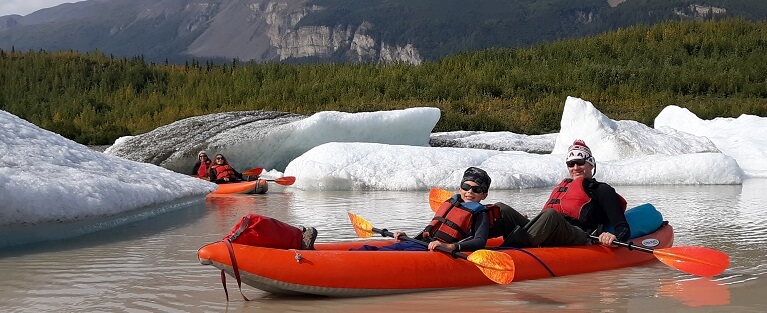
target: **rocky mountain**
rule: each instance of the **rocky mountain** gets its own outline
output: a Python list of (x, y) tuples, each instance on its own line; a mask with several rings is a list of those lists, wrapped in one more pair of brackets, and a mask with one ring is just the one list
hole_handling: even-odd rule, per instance
[(401, 62), (417, 64), (422, 60), (413, 45), (406, 44), (401, 46), (377, 40), (367, 34), (369, 23), (323, 26), (319, 25), (297, 26), (302, 18), (324, 8), (307, 4), (306, 0), (158, 0), (89, 0), (41, 10), (25, 16), (12, 15), (0, 17), (0, 49), (13, 49), (78, 50), (82, 52), (96, 50), (122, 56), (142, 55), (152, 61), (179, 61), (185, 57), (273, 61), (308, 58), (357, 62)]
[(425, 60), (434, 60), (455, 53), (491, 47), (513, 47), (566, 38), (586, 36), (639, 23), (653, 23), (670, 19), (694, 19), (736, 17), (761, 20), (767, 16), (767, 2), (760, 0), (709, 1), (705, 0), (518, 0), (514, 1), (498, 0), (259, 0), (88, 0), (44, 9), (25, 16), (13, 15), (0, 17), (0, 49), (28, 49), (94, 51), (125, 57), (140, 56), (149, 61), (179, 63), (192, 58), (219, 61), (242, 60), (292, 62), (358, 62), (418, 64)]

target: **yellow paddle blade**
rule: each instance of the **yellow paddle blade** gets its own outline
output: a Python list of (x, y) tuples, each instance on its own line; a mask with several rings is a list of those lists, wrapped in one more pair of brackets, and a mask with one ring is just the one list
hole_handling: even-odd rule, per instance
[(508, 284), (513, 280), (515, 273), (515, 265), (513, 260), (510, 255), (501, 252), (488, 250), (477, 250), (468, 256), (467, 260), (475, 264), (483, 273), (486, 276), (494, 282), (501, 284)]
[(442, 189), (438, 188), (431, 188), (429, 195), (429, 201), (430, 207), (432, 211), (436, 212), (440, 205), (455, 194), (447, 190)]
[(351, 222), (358, 237), (363, 238), (368, 238), (373, 236), (374, 234), (372, 230), (373, 228), (372, 224), (363, 218), (350, 212), (347, 212)]
[(659, 249), (655, 249), (653, 252), (657, 259), (667, 265), (675, 268), (681, 271), (698, 276), (709, 277), (718, 275), (728, 268), (729, 264), (729, 256), (723, 252), (710, 248), (689, 246), (683, 247), (674, 247)]

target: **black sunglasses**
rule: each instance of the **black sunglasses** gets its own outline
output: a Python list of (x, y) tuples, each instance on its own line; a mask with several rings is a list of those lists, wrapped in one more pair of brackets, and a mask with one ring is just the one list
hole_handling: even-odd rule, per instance
[(567, 161), (566, 164), (569, 167), (573, 167), (576, 165), (582, 166), (587, 162), (583, 159), (579, 159), (575, 160)]
[(466, 183), (462, 183), (460, 186), (461, 189), (465, 191), (469, 191), (470, 190), (475, 193), (480, 194), (485, 193), (487, 192), (486, 188), (485, 188), (481, 186), (472, 186)]
[(219, 160), (224, 160), (224, 158), (222, 157), (217, 157), (214, 159)]

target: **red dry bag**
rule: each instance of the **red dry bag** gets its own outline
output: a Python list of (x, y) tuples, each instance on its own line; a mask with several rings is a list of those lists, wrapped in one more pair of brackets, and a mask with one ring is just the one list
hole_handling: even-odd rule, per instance
[(225, 236), (222, 240), (234, 243), (255, 246), (282, 249), (301, 249), (303, 231), (298, 228), (275, 219), (255, 214), (248, 214), (241, 219), (239, 223), (234, 226), (229, 235)]
[[(255, 246), (280, 249), (300, 249), (302, 244), (303, 230), (275, 219), (254, 214), (248, 214), (242, 218), (222, 240), (225, 242), (229, 251), (232, 264), (232, 269), (242, 296), (244, 300), (249, 301), (242, 292), (241, 285), (241, 279), (232, 243)], [(227, 301), (229, 300), (228, 291), (226, 287), (225, 276), (225, 272), (222, 268), (221, 273), (221, 278)]]

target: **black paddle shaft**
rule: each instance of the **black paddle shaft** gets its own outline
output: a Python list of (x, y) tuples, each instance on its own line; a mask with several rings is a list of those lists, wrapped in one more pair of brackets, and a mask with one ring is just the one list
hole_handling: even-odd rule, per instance
[[(648, 248), (643, 247), (634, 245), (633, 242), (621, 242), (617, 240), (613, 240), (612, 243), (613, 244), (624, 247), (628, 248), (630, 250), (636, 250), (649, 253), (654, 253), (654, 249)], [(588, 235), (589, 238), (598, 241), (599, 237), (592, 235)]]
[[(441, 246), (440, 246), (435, 249), (437, 250), (446, 253), (450, 255), (454, 258), (460, 258), (468, 261), (468, 255), (455, 250), (451, 250)], [(416, 239), (406, 236), (399, 236), (401, 237), (396, 239), (408, 241), (412, 242), (417, 243), (425, 247), (428, 247), (429, 243), (421, 240)], [(394, 233), (391, 232), (386, 229), (380, 229), (373, 227), (372, 231), (380, 234), (386, 237), (394, 237)]]

